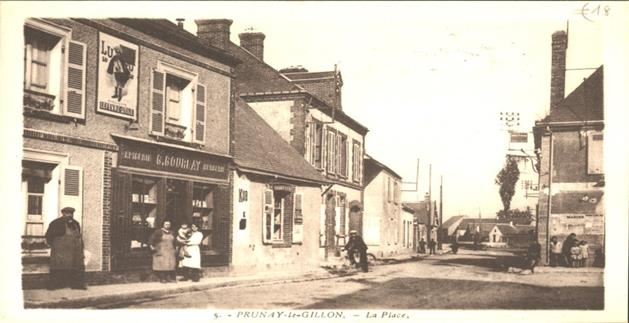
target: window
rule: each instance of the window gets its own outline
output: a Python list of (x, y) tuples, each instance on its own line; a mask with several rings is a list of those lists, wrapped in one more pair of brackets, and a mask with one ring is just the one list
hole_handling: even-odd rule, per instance
[(265, 190), (263, 200), (264, 198), (263, 231), (263, 242), (270, 243), (276, 243), (283, 242), (284, 236), (283, 229), (284, 231), (284, 222), (285, 210), (284, 206), (286, 197), (288, 193), (283, 191)]
[(309, 158), (311, 163), (315, 168), (320, 169), (322, 168), (322, 156), (323, 126), (319, 121), (313, 120), (309, 125), (308, 133), (310, 142), (309, 147), (310, 145)]
[(294, 194), (294, 200), (293, 223), (293, 243), (299, 243), (303, 242), (303, 219), (302, 198), (302, 194)]
[(336, 159), (337, 152), (337, 144), (336, 133), (334, 129), (329, 129), (325, 132), (327, 133), (326, 140), (326, 171), (330, 174), (336, 174), (337, 158)]
[(362, 173), (362, 156), (361, 145), (358, 141), (354, 140), (353, 142), (352, 157), (352, 178), (354, 182), (360, 183), (362, 176), (361, 171)]
[(206, 98), (206, 87), (197, 82), (197, 74), (160, 62), (152, 74), (150, 130), (152, 134), (182, 141), (204, 144), (205, 140), (206, 109), (207, 105)]
[(337, 168), (338, 170), (338, 174), (342, 176), (347, 176), (347, 161), (348, 151), (347, 142), (347, 138), (344, 134), (338, 133), (338, 164)]
[(41, 19), (28, 19), (24, 27), (24, 98), (23, 103), (26, 111), (37, 110), (70, 117), (83, 119), (85, 115), (85, 63), (86, 57), (85, 44), (70, 40), (72, 31), (64, 27), (58, 26)]
[(588, 136), (587, 159), (587, 166), (588, 174), (603, 174), (603, 134), (600, 130), (595, 132), (590, 132)]
[(394, 180), (394, 184), (393, 199), (394, 203), (397, 204), (399, 203), (398, 183), (398, 182)]
[(387, 182), (387, 201), (390, 203), (392, 200), (392, 191), (391, 178), (387, 177), (385, 177)]

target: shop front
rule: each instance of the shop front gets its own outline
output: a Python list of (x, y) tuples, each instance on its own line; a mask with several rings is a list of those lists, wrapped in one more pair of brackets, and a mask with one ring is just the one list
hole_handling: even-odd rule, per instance
[(229, 171), (230, 157), (215, 155), (200, 150), (166, 144), (132, 140), (128, 138), (115, 137), (119, 148), (117, 166), (112, 169), (112, 195), (111, 246), (112, 270), (118, 270), (150, 268), (152, 256), (148, 240), (151, 233), (160, 228), (165, 221), (170, 221), (175, 232), (182, 224), (196, 224), (204, 236), (201, 246), (203, 267), (228, 265), (230, 202)]

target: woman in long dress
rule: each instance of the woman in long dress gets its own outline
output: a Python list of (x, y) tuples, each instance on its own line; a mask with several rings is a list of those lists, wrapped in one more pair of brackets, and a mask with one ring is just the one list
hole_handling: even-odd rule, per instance
[(176, 267), (175, 246), (175, 238), (172, 231), (170, 229), (171, 225), (170, 221), (164, 221), (163, 227), (156, 231), (150, 236), (149, 241), (153, 254), (153, 259), (152, 268), (159, 278), (162, 283), (170, 281), (175, 281), (174, 272)]
[(186, 245), (186, 249), (188, 254), (182, 261), (182, 265), (184, 273), (184, 277), (183, 280), (188, 280), (190, 279), (195, 282), (198, 282), (200, 278), (201, 261), (200, 250), (200, 245), (203, 239), (203, 234), (198, 231), (198, 227), (196, 224), (192, 224), (191, 227), (192, 232), (190, 236)]

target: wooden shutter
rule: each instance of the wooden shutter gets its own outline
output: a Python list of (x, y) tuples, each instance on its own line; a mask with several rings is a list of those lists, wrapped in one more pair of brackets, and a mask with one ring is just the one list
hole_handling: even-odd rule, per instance
[(587, 164), (588, 174), (603, 174), (603, 132), (593, 132), (588, 135), (587, 160)]
[(205, 141), (206, 112), (206, 87), (201, 84), (197, 84), (196, 91), (196, 105), (195, 114), (194, 131), (193, 142), (203, 144)]
[(292, 239), (292, 243), (299, 243), (303, 242), (303, 221), (302, 198), (302, 194), (295, 193), (294, 196), (293, 226)]
[(110, 234), (111, 262), (111, 267), (114, 271), (123, 269), (127, 266), (125, 257), (129, 251), (130, 246), (131, 234), (130, 230), (131, 226), (130, 219), (132, 178), (129, 173), (119, 172), (117, 168), (113, 168), (111, 177), (112, 181), (111, 196), (110, 226), (109, 230)]
[(274, 211), (273, 190), (268, 190), (268, 189), (264, 191), (263, 202), (263, 209), (262, 234), (263, 242), (267, 243), (271, 243), (273, 239), (273, 215)]
[(85, 75), (86, 53), (86, 45), (82, 43), (70, 40), (67, 52), (67, 67), (65, 99), (63, 106), (63, 114), (72, 117), (83, 119), (85, 118)]
[(151, 78), (151, 104), (150, 127), (150, 133), (158, 135), (164, 135), (164, 120), (165, 84), (166, 79), (165, 74), (156, 70), (153, 70)]
[(62, 168), (60, 202), (59, 209), (62, 209), (66, 207), (70, 207), (75, 208), (74, 219), (80, 223), (82, 223), (83, 197), (83, 177), (82, 168), (77, 166), (64, 165)]

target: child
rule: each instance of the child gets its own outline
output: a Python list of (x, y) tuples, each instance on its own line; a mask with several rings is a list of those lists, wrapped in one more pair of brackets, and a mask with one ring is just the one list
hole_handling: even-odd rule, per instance
[(183, 223), (185, 224), (182, 224), (179, 230), (176, 238), (177, 242), (177, 247), (176, 254), (179, 261), (185, 257), (190, 257), (186, 249), (186, 245), (188, 241), (188, 239), (190, 235), (190, 229), (189, 229), (187, 224)]
[(589, 257), (588, 249), (588, 245), (587, 241), (584, 240), (583, 242), (582, 240), (579, 246), (580, 248), (580, 252), (581, 260), (580, 267), (586, 267), (587, 265), (587, 261)]
[(570, 248), (571, 262), (571, 267), (577, 267), (580, 265), (581, 255), (581, 249), (578, 242), (575, 242), (574, 246)]

